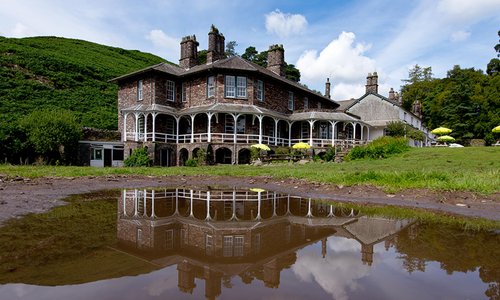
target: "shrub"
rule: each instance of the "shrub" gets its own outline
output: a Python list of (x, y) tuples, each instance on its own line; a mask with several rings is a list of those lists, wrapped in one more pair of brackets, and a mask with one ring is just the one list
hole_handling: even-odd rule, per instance
[(124, 160), (124, 165), (128, 167), (138, 167), (151, 166), (152, 161), (151, 160), (148, 154), (147, 148), (143, 147), (145, 148), (136, 148), (128, 158)]
[(280, 155), (285, 155), (290, 153), (290, 148), (288, 147), (277, 147), (275, 151), (275, 154)]
[(336, 152), (334, 147), (328, 147), (328, 148), (325, 153), (323, 157), (323, 160), (328, 161), (326, 162), (332, 161), (334, 160)]
[(254, 161), (258, 159), (259, 157), (260, 159), (260, 152), (261, 150), (257, 148), (253, 147), (250, 147), (250, 152), (251, 160)]
[(197, 167), (198, 165), (198, 161), (195, 159), (189, 159), (185, 161), (185, 166), (192, 167)]
[(196, 153), (194, 160), (196, 161), (196, 166), (205, 164), (207, 160), (207, 156), (205, 150), (200, 148)]
[(346, 160), (351, 160), (367, 158), (373, 158), (377, 159), (381, 158), (385, 158), (391, 155), (401, 153), (409, 150), (410, 148), (407, 138), (384, 136), (386, 137), (381, 137), (366, 145), (356, 147), (351, 150), (346, 157)]

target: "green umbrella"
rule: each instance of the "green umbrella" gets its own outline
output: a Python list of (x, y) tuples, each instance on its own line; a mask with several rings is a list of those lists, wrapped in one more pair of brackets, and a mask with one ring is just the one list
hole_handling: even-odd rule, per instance
[(435, 129), (430, 132), (437, 135), (448, 134), (452, 132), (452, 130), (444, 127), (443, 127), (439, 127)]
[(493, 133), (500, 133), (500, 125), (498, 126), (497, 126), (494, 128), (492, 130)]
[(447, 135), (444, 135), (439, 137), (438, 136), (437, 140), (443, 142), (451, 142), (455, 141), (455, 138), (452, 137)]
[(266, 151), (270, 151), (270, 147), (264, 144), (254, 144), (252, 145), (251, 146), (251, 147)]
[(308, 149), (312, 147), (307, 143), (301, 142), (300, 142), (295, 144), (291, 147), (294, 149)]

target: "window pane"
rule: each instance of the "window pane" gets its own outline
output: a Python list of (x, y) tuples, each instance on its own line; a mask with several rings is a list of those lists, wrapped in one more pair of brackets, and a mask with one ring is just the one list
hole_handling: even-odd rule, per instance
[(214, 97), (215, 95), (215, 81), (214, 76), (209, 76), (207, 80), (207, 97)]
[(142, 80), (139, 80), (137, 83), (137, 100), (143, 100), (143, 84)]
[(294, 108), (294, 96), (293, 92), (289, 92), (288, 104), (288, 108), (289, 110), (293, 110)]
[(167, 80), (167, 85), (166, 96), (168, 101), (174, 101), (175, 99), (175, 83), (173, 81)]
[(237, 89), (236, 96), (239, 98), (246, 98), (247, 94), (246, 81), (246, 77), (242, 77), (238, 76), (237, 79)]
[(112, 154), (113, 157), (111, 158), (114, 160), (123, 160), (124, 154), (124, 150), (122, 149), (113, 149)]
[(235, 88), (235, 76), (226, 76), (225, 79), (225, 96), (234, 98), (236, 93)]
[(264, 86), (263, 81), (259, 80), (257, 82), (257, 98), (259, 101), (263, 101), (264, 99)]

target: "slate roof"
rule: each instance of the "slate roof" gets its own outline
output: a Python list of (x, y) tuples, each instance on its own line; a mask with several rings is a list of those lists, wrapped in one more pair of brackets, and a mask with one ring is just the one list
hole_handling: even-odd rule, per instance
[(209, 72), (213, 70), (231, 70), (253, 72), (259, 73), (293, 87), (315, 97), (321, 98), (325, 101), (329, 102), (335, 106), (339, 104), (333, 100), (311, 90), (301, 84), (288, 79), (254, 63), (248, 61), (238, 56), (232, 56), (232, 57), (221, 59), (209, 64), (197, 65), (187, 70), (171, 64), (166, 63), (162, 63), (155, 65), (112, 79), (111, 81), (116, 82), (134, 76), (155, 71), (170, 74), (181, 78), (193, 75), (199, 73)]

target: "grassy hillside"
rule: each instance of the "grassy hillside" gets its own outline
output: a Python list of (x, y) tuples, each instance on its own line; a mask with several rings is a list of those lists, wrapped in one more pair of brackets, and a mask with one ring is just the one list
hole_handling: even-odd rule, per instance
[(56, 107), (72, 110), (76, 115), (83, 126), (107, 129), (117, 129), (117, 110), (116, 106), (117, 88), (115, 84), (107, 82), (113, 78), (164, 61), (162, 58), (134, 50), (126, 50), (97, 44), (80, 40), (52, 37), (38, 37), (17, 39), (0, 37), (0, 116), (0, 129), (11, 125), (14, 120), (36, 109)]

